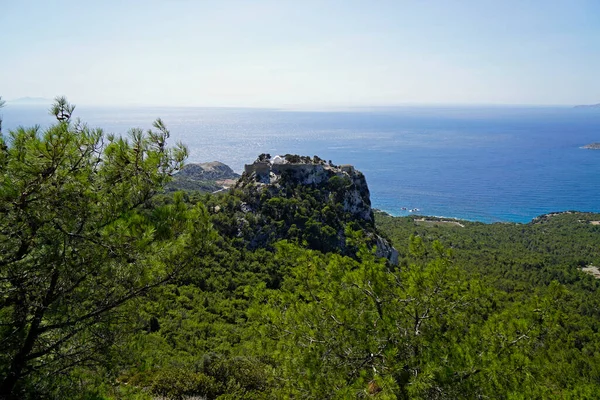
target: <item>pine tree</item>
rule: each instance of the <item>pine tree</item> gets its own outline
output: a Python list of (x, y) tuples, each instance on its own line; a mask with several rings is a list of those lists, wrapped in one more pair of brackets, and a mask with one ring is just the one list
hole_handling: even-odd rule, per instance
[(43, 131), (38, 127), (17, 129), (0, 138), (0, 300), (0, 398), (22, 398), (28, 390), (34, 393), (52, 386), (59, 375), (75, 366), (93, 362), (116, 337), (117, 327), (121, 322), (120, 311), (125, 303), (172, 279), (186, 269), (193, 258), (211, 238), (211, 229), (206, 212), (201, 205), (191, 208), (183, 206), (181, 201), (154, 211), (144, 210), (144, 206), (181, 166), (187, 154), (186, 148), (180, 144), (173, 148), (166, 146), (169, 132), (161, 120), (157, 119), (152, 130), (131, 129), (128, 138), (106, 135), (99, 129), (93, 129), (71, 117), (75, 107), (64, 98), (57, 98), (51, 110), (58, 122)]

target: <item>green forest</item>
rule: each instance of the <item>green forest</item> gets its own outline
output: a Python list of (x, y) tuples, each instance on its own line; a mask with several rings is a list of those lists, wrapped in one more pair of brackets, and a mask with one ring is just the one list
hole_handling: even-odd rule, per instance
[[(189, 152), (184, 144), (171, 144), (168, 128), (159, 118), (148, 132), (133, 128), (125, 138), (106, 133), (74, 118), (75, 106), (58, 97), (50, 111), (57, 121), (47, 128), (23, 127), (0, 135), (0, 398), (5, 399), (369, 399), (594, 399), (600, 396), (600, 281), (585, 268), (600, 265), (600, 214), (569, 212), (543, 215), (526, 224), (469, 222), (416, 216), (398, 218), (376, 210), (358, 217), (346, 208), (348, 193), (357, 193), (369, 208), (368, 189), (340, 173), (313, 184), (301, 184), (289, 173), (275, 184), (261, 184), (245, 173), (233, 188), (218, 193), (165, 189), (184, 164)], [(381, 243), (391, 243), (398, 252), (397, 264), (377, 254)], [(295, 162), (335, 167), (316, 157), (294, 158)]]

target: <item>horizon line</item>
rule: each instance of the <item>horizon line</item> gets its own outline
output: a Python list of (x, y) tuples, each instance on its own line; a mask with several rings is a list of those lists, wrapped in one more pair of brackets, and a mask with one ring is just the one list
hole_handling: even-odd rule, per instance
[[(412, 102), (383, 104), (379, 103), (368, 104), (319, 103), (305, 104), (307, 103), (294, 104), (266, 105), (246, 105), (224, 104), (215, 105), (199, 104), (169, 104), (147, 103), (105, 103), (83, 102), (75, 102), (75, 106), (92, 107), (145, 107), (152, 108), (156, 107), (175, 108), (198, 108), (233, 109), (264, 109), (287, 110), (296, 110), (301, 111), (305, 110), (328, 109), (363, 109), (372, 108), (376, 109), (389, 108), (420, 107), (520, 107), (531, 107), (535, 108), (550, 107), (563, 107), (592, 106), (597, 104), (591, 103), (492, 103), (488, 102), (474, 103), (423, 102)], [(7, 106), (13, 105), (26, 106), (40, 106), (51, 105), (54, 99), (41, 97), (30, 97), (29, 96), (5, 100)]]

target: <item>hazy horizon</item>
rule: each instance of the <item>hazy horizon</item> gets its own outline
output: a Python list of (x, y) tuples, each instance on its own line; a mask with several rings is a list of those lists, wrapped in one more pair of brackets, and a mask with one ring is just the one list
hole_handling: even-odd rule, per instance
[(29, 96), (47, 98), (64, 95), (77, 104), (97, 105), (301, 108), (475, 105), (563, 106), (600, 103), (600, 80), (596, 79), (600, 64), (600, 2), (591, 0), (559, 1), (454, 2), (441, 0), (424, 2), (404, 1), (318, 1), (294, 2), (267, 0), (249, 2), (226, 0), (217, 3), (182, 1), (177, 2), (117, 0), (95, 3), (68, 1), (45, 2), (35, 1), (3, 3), (0, 19), (4, 33), (0, 38), (3, 60), (0, 64), (0, 95), (7, 100)]
[[(328, 111), (332, 110), (345, 109), (349, 110), (409, 108), (413, 107), (418, 108), (520, 108), (570, 108), (583, 105), (587, 106), (597, 104), (530, 104), (502, 103), (498, 104), (490, 103), (409, 103), (387, 104), (353, 104), (349, 105), (339, 104), (318, 104), (300, 105), (289, 104), (278, 106), (248, 106), (192, 105), (152, 104), (137, 103), (113, 104), (102, 104), (86, 102), (82, 103), (66, 97), (71, 103), (81, 107), (93, 107), (110, 108), (114, 107), (151, 108), (163, 107), (168, 108), (204, 108), (259, 109), (280, 109), (288, 111), (292, 110), (307, 111), (316, 111), (321, 110)], [(28, 96), (18, 98), (4, 99), (7, 107), (13, 105), (19, 106), (49, 106), (54, 102), (55, 98), (43, 98)]]

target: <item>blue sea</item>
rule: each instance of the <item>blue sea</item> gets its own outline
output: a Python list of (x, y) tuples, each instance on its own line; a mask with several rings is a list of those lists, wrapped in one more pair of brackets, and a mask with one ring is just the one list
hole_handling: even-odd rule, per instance
[[(395, 215), (411, 215), (407, 209), (420, 209), (416, 214), (449, 217), (486, 222), (527, 222), (536, 216), (550, 212), (571, 210), (600, 212), (600, 150), (586, 150), (579, 147), (592, 142), (600, 142), (600, 110), (559, 107), (425, 107), (361, 108), (332, 111), (299, 111), (267, 109), (136, 107), (108, 108), (80, 106), (75, 113), (90, 125), (123, 135), (131, 127), (149, 128), (156, 117), (161, 117), (170, 129), (173, 141), (183, 141), (190, 149), (189, 162), (223, 161), (239, 173), (261, 153), (317, 155), (336, 164), (352, 164), (366, 175), (374, 207)], [(42, 106), (8, 105), (3, 110), (5, 131), (20, 125), (49, 125), (52, 121)]]

